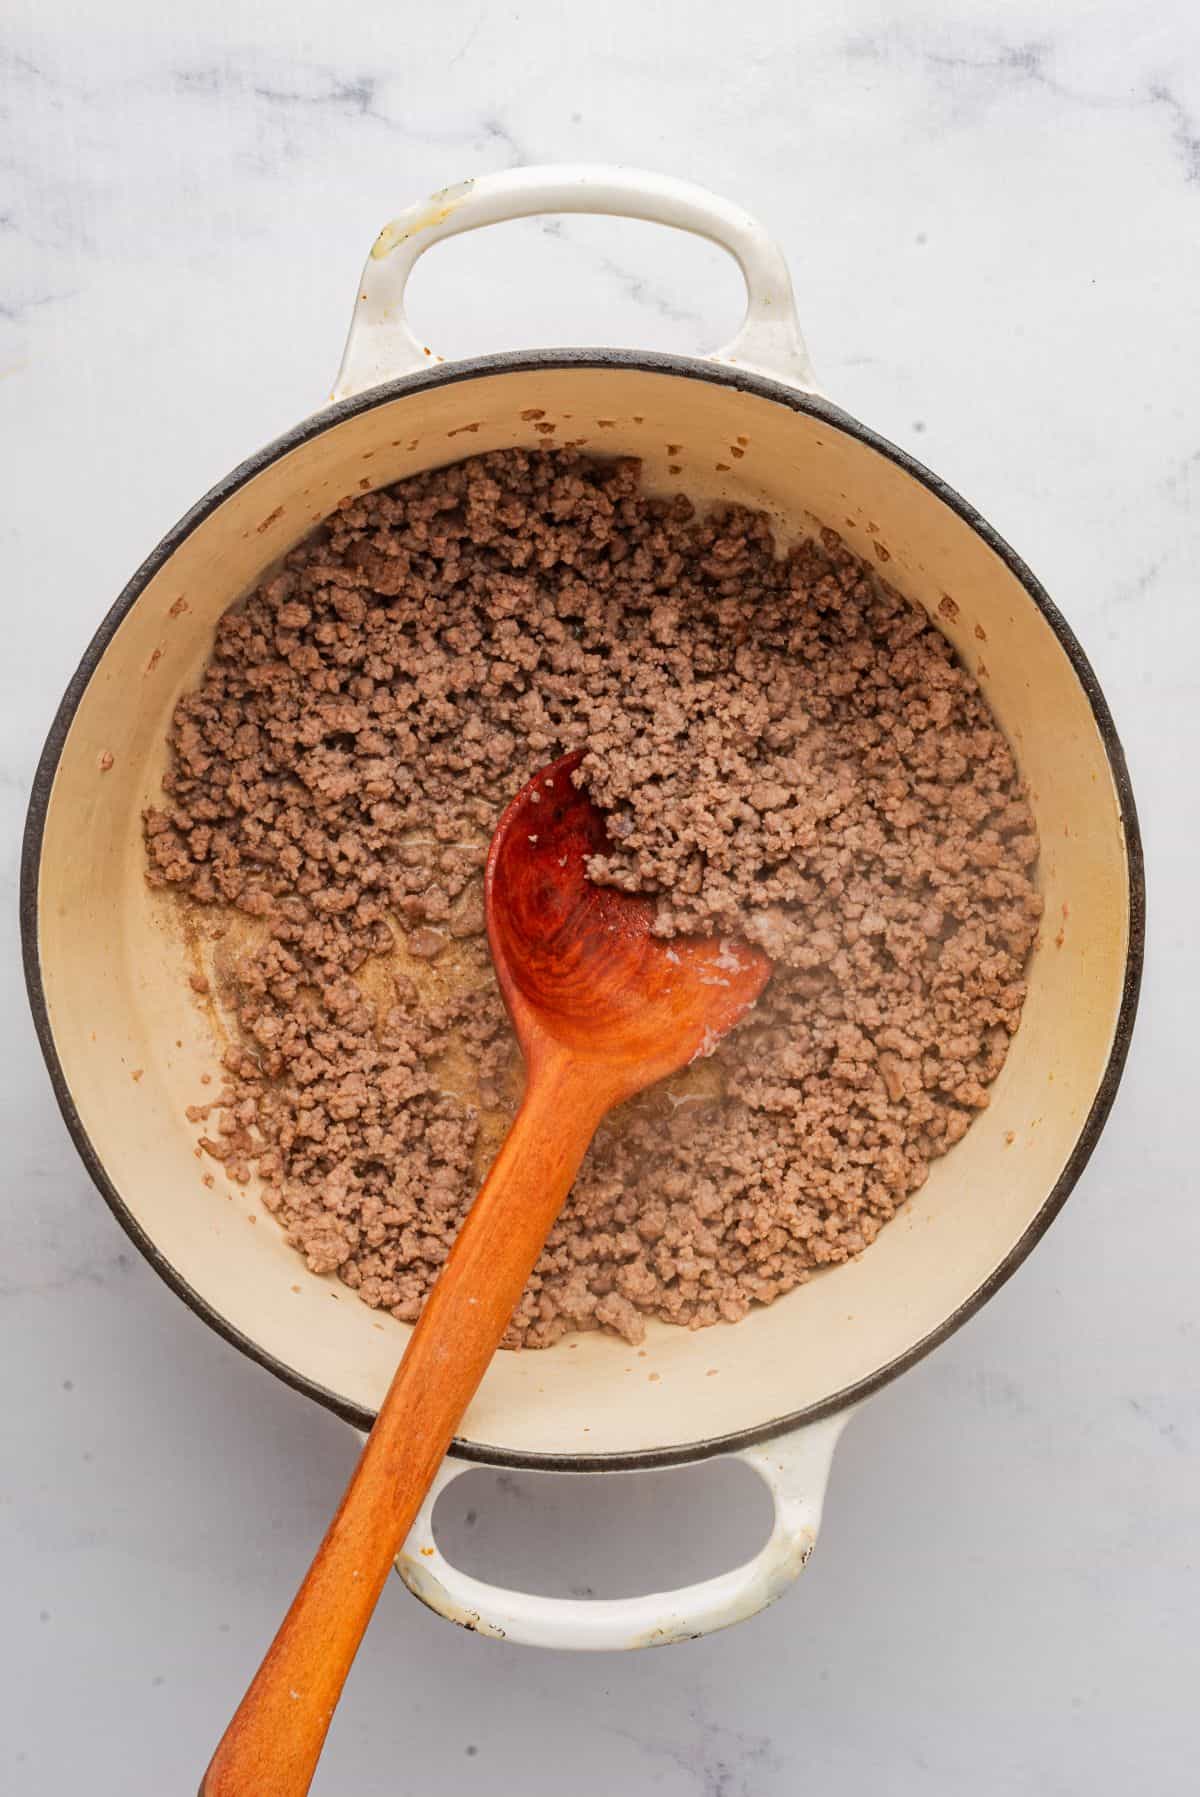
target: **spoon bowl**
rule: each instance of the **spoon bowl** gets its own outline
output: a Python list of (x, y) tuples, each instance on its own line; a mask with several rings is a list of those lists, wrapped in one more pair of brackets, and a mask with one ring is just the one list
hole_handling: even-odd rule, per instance
[(487, 929), (493, 964), (529, 1070), (555, 1046), (604, 1071), (605, 1088), (616, 1081), (615, 1103), (709, 1052), (756, 1001), (771, 973), (769, 958), (739, 940), (691, 937), (665, 939), (654, 936), (655, 904), (650, 897), (596, 884), (589, 878), (588, 861), (611, 847), (603, 814), (575, 780), (586, 751), (577, 750), (537, 773), (511, 802), (495, 831), (485, 871)]

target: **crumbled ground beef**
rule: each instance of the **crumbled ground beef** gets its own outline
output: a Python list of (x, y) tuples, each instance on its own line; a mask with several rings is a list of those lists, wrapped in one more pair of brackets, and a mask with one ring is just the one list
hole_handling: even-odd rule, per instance
[(223, 1088), (195, 1113), (218, 1121), (201, 1143), (235, 1181), (261, 1176), (267, 1203), (309, 1263), (406, 1321), (416, 1317), (520, 1091), (520, 1062), (492, 976), (483, 931), (481, 866), (499, 810), (540, 764), (586, 744), (582, 780), (610, 814), (611, 852), (592, 863), (593, 878), (658, 894), (658, 930), (743, 934), (768, 950), (777, 968), (761, 1003), (715, 1054), (615, 1114), (603, 1127), (510, 1326), (508, 1345), (549, 1345), (568, 1330), (603, 1327), (638, 1341), (648, 1315), (695, 1327), (738, 1317), (865, 1248), (984, 1105), (1021, 1014), (1024, 962), (1038, 926), (1035, 826), (1009, 749), (978, 687), (932, 622), (855, 558), (831, 531), (780, 556), (764, 516), (736, 507), (698, 516), (687, 498), (647, 498), (635, 462), (516, 451), (484, 455), (345, 502), (272, 578), (222, 618), (202, 681), (176, 708), (164, 806), (145, 815), (149, 881), (220, 912), (211, 974), (236, 1030)]

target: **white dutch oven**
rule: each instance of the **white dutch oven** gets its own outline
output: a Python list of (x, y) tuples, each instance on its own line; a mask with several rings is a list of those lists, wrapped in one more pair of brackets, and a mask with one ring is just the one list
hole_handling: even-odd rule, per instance
[[(32, 1007), (61, 1108), (97, 1185), (149, 1262), (213, 1327), (275, 1373), (361, 1428), (368, 1427), (408, 1334), (333, 1282), (309, 1274), (249, 1189), (205, 1190), (184, 1110), (213, 1066), (223, 1021), (188, 990), (189, 954), (176, 913), (144, 884), (139, 812), (158, 795), (167, 727), (177, 696), (199, 677), (218, 616), (344, 495), (487, 449), (586, 439), (593, 451), (641, 456), (649, 486), (766, 507), (785, 539), (825, 521), (932, 614), (980, 678), (1030, 784), (1041, 840), (1046, 923), (1032, 959), (1024, 1018), (988, 1108), (868, 1252), (733, 1326), (695, 1333), (654, 1325), (643, 1358), (613, 1339), (591, 1334), (546, 1352), (497, 1356), (436, 1489), (476, 1462), (570, 1472), (672, 1465), (724, 1453), (748, 1459), (775, 1497), (774, 1533), (748, 1565), (687, 1589), (624, 1601), (574, 1602), (494, 1590), (448, 1565), (433, 1540), (431, 1495), (399, 1564), (410, 1587), (437, 1611), (484, 1633), (551, 1647), (623, 1648), (680, 1640), (748, 1616), (780, 1594), (813, 1548), (833, 1447), (851, 1408), (954, 1331), (1012, 1273), (1056, 1214), (1087, 1160), (1114, 1097), (1132, 1026), (1141, 961), (1143, 897), (1136, 821), (1125, 764), (1108, 710), (1078, 643), (1031, 573), (966, 504), (926, 470), (816, 394), (781, 253), (742, 211), (682, 182), (615, 169), (527, 169), (464, 183), (403, 214), (380, 235), (366, 266), (333, 404), (243, 464), (191, 511), (138, 571), (100, 628), (58, 711), (35, 781), (22, 875), (25, 948)], [(403, 312), (405, 282), (418, 256), (444, 237), (501, 220), (554, 211), (623, 214), (702, 234), (736, 257), (749, 290), (745, 322), (731, 346), (707, 360), (599, 349), (499, 355), (446, 366), (412, 337)]]

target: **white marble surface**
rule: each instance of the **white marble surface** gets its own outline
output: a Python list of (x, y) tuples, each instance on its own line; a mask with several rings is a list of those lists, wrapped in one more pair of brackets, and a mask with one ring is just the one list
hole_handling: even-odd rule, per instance
[[(1200, 506), (1200, 27), (1188, 1), (1007, 0), (659, 6), (611, 0), (571, 20), (550, 6), (161, 3), (20, 0), (4, 10), (0, 321), (5, 619), (0, 765), (7, 927), (2, 971), (7, 1155), (1, 1276), (2, 1789), (138, 1797), (190, 1790), (335, 1501), (353, 1452), (345, 1429), (225, 1348), (155, 1280), (91, 1190), (57, 1116), (25, 1013), (13, 926), (17, 840), (29, 779), (52, 709), (95, 623), (142, 554), (216, 476), (322, 399), (336, 364), (358, 267), (375, 229), (401, 204), (466, 173), (555, 158), (621, 160), (690, 175), (756, 209), (787, 247), (817, 368), (832, 396), (926, 459), (978, 504), (1042, 575), (1091, 653), (1127, 743), (1149, 850), (1151, 937), (1140, 1030), (1115, 1116), (1076, 1195), (1030, 1262), (973, 1324), (861, 1414), (837, 1459), (822, 1545), (799, 1589), (767, 1615), (723, 1637), (647, 1657), (560, 1657), (485, 1644), (432, 1619), (394, 1584), (369, 1635), (314, 1789), (328, 1797), (486, 1790), (773, 1797), (800, 1790), (990, 1797), (1195, 1788), (1199, 1182), (1185, 1131), (1195, 1112), (1198, 636), (1194, 541)], [(508, 227), (429, 257), (414, 283), (414, 317), (445, 353), (579, 340), (694, 349), (729, 333), (739, 289), (716, 253), (645, 227), (573, 220)], [(728, 1562), (762, 1518), (734, 1476), (698, 1471), (673, 1521), (662, 1480), (637, 1481), (620, 1507), (607, 1487), (482, 1475), (447, 1523), (451, 1544), (500, 1574), (545, 1571), (557, 1588), (625, 1589)]]

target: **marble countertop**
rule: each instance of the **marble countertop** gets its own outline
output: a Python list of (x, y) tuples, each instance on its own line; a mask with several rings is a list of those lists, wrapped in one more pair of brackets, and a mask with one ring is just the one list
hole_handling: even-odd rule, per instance
[[(799, 1587), (766, 1615), (725, 1635), (652, 1656), (559, 1656), (484, 1643), (435, 1620), (393, 1583), (362, 1653), (313, 1790), (367, 1797), (419, 1792), (768, 1797), (805, 1790), (986, 1797), (1191, 1790), (1200, 1738), (1195, 1702), (1196, 1520), (1200, 1499), (1197, 1158), (1180, 1125), (1194, 1111), (1200, 641), (1193, 556), (1200, 501), (1200, 25), (1184, 0), (1011, 0), (647, 6), (619, 0), (575, 14), (447, 0), (433, 9), (113, 0), (100, 25), (66, 0), (11, 6), (0, 32), (0, 87), (7, 115), (0, 225), (0, 403), (4, 418), (5, 702), (0, 709), (6, 1166), (0, 1299), (5, 1709), (0, 1778), (5, 1791), (147, 1797), (191, 1789), (338, 1496), (355, 1448), (344, 1427), (239, 1357), (185, 1310), (141, 1261), (89, 1186), (57, 1114), (25, 1010), (13, 917), (20, 827), (33, 765), (54, 707), (95, 624), (135, 565), (193, 500), (242, 456), (322, 402), (336, 366), (361, 258), (379, 225), (405, 203), (468, 173), (548, 160), (618, 160), (690, 176), (756, 210), (788, 251), (809, 345), (828, 393), (949, 478), (1031, 562), (1077, 630), (1108, 694), (1129, 754), (1147, 844), (1152, 926), (1139, 1032), (1113, 1118), (1073, 1200), (1026, 1266), (964, 1331), (867, 1407), (849, 1429), (835, 1467), (821, 1546)], [(413, 282), (413, 318), (444, 354), (577, 341), (697, 350), (730, 333), (740, 290), (716, 250), (643, 226), (573, 219), (504, 227), (428, 257)], [(536, 1556), (560, 1591), (631, 1586), (729, 1564), (762, 1520), (734, 1471), (714, 1466), (633, 1481), (621, 1508), (598, 1483), (482, 1473), (457, 1488), (447, 1536), (499, 1576), (522, 1577)]]

